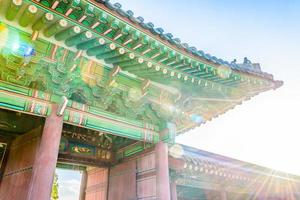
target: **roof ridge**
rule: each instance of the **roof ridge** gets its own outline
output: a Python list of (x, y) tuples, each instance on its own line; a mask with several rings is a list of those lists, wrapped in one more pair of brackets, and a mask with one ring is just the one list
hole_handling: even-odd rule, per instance
[[(182, 43), (180, 38), (174, 38), (173, 33), (164, 33), (164, 29), (160, 27), (155, 27), (153, 22), (145, 22), (144, 18), (140, 16), (136, 17), (135, 18), (134, 13), (131, 9), (126, 11), (122, 9), (122, 4), (118, 3), (111, 3), (110, 0), (94, 0), (97, 2), (105, 5), (110, 10), (115, 12), (121, 16), (126, 18), (132, 22), (132, 23), (137, 24), (142, 28), (149, 31), (154, 35), (159, 37), (159, 38), (168, 42), (174, 47), (181, 51), (185, 51), (187, 53), (202, 59), (204, 59), (215, 64), (222, 65), (229, 67), (233, 70), (258, 76), (262, 76), (262, 77), (270, 80), (274, 80), (272, 74), (264, 72), (260, 69), (258, 70), (253, 67), (251, 68), (246, 68), (236, 62), (235, 63), (236, 59), (230, 62), (217, 57), (208, 53), (206, 53), (202, 50), (198, 50), (195, 46), (191, 46), (187, 43)], [(243, 58), (247, 60), (247, 57)]]

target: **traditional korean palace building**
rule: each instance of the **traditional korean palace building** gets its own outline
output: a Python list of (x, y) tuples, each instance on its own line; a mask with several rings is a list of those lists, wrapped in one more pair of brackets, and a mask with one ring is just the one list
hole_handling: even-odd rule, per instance
[(274, 80), (272, 75), (261, 71), (259, 64), (251, 63), (246, 57), (243, 63), (228, 62), (183, 43), (179, 39), (139, 17), (134, 16), (132, 11), (124, 11), (118, 3), (113, 4), (108, 1), (79, 0), (0, 0), (0, 175), (0, 200), (49, 200), (55, 167), (83, 171), (80, 199), (91, 200), (158, 200), (241, 199), (259, 199), (294, 200), (299, 199), (300, 178), (261, 167), (177, 144), (174, 137), (209, 121), (262, 92), (280, 87), (283, 82)]

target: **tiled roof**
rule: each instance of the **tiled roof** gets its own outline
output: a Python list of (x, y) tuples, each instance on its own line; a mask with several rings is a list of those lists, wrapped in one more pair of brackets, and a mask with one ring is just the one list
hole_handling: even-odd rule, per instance
[(260, 68), (256, 68), (255, 65), (249, 64), (246, 65), (242, 64), (238, 64), (234, 61), (230, 62), (204, 52), (205, 51), (199, 50), (193, 46), (186, 43), (182, 43), (180, 39), (174, 37), (172, 33), (165, 33), (164, 29), (160, 27), (156, 27), (152, 22), (146, 22), (144, 18), (140, 16), (136, 17), (134, 16), (134, 12), (130, 10), (126, 11), (122, 9), (122, 5), (119, 3), (111, 3), (110, 0), (95, 0), (99, 3), (103, 4), (112, 11), (116, 12), (123, 17), (128, 19), (133, 23), (138, 25), (142, 28), (149, 31), (154, 35), (159, 36), (163, 40), (167, 41), (172, 45), (181, 50), (200, 58), (214, 63), (219, 65), (223, 65), (227, 66), (236, 71), (239, 71), (245, 73), (251, 74), (262, 77), (267, 79), (274, 80), (272, 75), (262, 71)]
[[(225, 168), (229, 170), (230, 169), (237, 172), (239, 171), (242, 172), (247, 172), (264, 175), (271, 175), (276, 176), (276, 177), (285, 179), (288, 178), (295, 181), (300, 182), (300, 177), (298, 176), (279, 171), (275, 171), (275, 170), (254, 164), (242, 161), (213, 153), (202, 150), (188, 146), (183, 145), (179, 145), (183, 148), (183, 159), (188, 163), (194, 163), (196, 160), (196, 164), (203, 163), (211, 167), (214, 166), (218, 168)], [(180, 144), (175, 144), (178, 145)]]

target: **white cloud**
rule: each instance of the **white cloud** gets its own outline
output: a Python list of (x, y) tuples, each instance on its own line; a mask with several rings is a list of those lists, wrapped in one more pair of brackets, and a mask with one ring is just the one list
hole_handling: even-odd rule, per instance
[(79, 199), (80, 188), (81, 180), (81, 175), (79, 171), (67, 170), (61, 169), (57, 169), (56, 172), (58, 176), (58, 182), (59, 188), (58, 186), (59, 198), (61, 200), (75, 200)]
[(59, 181), (59, 199), (62, 200), (73, 200), (78, 199), (80, 190), (80, 181), (75, 179), (70, 179), (72, 180), (63, 180)]

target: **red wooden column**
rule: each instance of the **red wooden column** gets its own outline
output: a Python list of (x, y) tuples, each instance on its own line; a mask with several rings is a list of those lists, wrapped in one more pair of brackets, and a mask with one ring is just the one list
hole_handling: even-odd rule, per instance
[(81, 182), (80, 187), (80, 191), (79, 200), (85, 200), (86, 191), (87, 183), (87, 172), (85, 169), (83, 172), (82, 170)]
[(33, 173), (28, 192), (26, 200), (49, 200), (51, 195), (52, 184), (58, 156), (60, 140), (63, 126), (63, 116), (57, 116), (57, 112), (58, 106), (53, 104), (51, 115), (47, 117), (45, 123), (38, 152), (33, 166)]
[(167, 144), (166, 144), (161, 141), (155, 146), (156, 167), (157, 172), (156, 175), (157, 199), (162, 200), (170, 200), (170, 189), (169, 174), (168, 155), (168, 148)]
[(176, 183), (175, 182), (171, 182), (171, 189), (170, 187), (171, 191), (171, 200), (177, 200), (177, 192)]
[(222, 190), (221, 193), (221, 200), (227, 200), (227, 194), (225, 190)]

